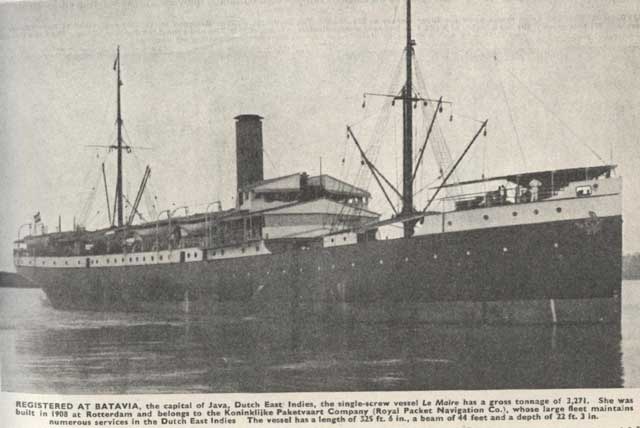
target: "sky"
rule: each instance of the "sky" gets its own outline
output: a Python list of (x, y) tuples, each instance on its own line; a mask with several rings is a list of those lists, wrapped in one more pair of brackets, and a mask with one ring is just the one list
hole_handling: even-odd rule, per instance
[[(401, 106), (392, 107), (388, 98), (368, 96), (362, 109), (364, 92), (397, 93), (402, 85), (402, 57), (404, 42), (404, 0), (279, 0), (67, 1), (0, 3), (0, 187), (4, 201), (0, 216), (0, 270), (12, 270), (12, 244), (21, 225), (30, 222), (37, 211), (52, 232), (60, 215), (63, 230), (70, 230), (74, 219), (93, 229), (109, 223), (100, 168), (104, 161), (111, 204), (115, 181), (115, 153), (92, 145), (110, 145), (115, 139), (115, 74), (112, 69), (117, 45), (121, 48), (123, 114), (126, 140), (135, 150), (125, 156), (125, 191), (133, 201), (146, 164), (153, 170), (141, 207), (148, 220), (154, 220), (153, 212), (187, 205), (191, 212), (204, 211), (210, 201), (221, 200), (225, 209), (235, 205), (235, 115), (249, 113), (264, 116), (265, 177), (305, 171), (310, 174), (327, 173), (369, 189), (373, 195), (372, 207), (386, 215), (392, 212), (361, 163), (352, 141), (346, 138), (347, 124), (393, 184), (401, 178)], [(630, 0), (526, 1), (414, 0), (413, 33), (420, 94), (449, 101), (437, 122), (436, 136), (456, 159), (484, 119), (488, 119), (488, 134), (476, 143), (457, 170), (459, 180), (526, 171), (616, 163), (623, 179), (624, 252), (640, 252), (640, 109), (640, 2)], [(433, 105), (416, 109), (416, 151), (424, 137)], [(419, 172), (416, 189), (423, 189), (438, 176), (436, 162), (428, 158)], [(418, 204), (427, 200), (426, 190), (417, 195)]]

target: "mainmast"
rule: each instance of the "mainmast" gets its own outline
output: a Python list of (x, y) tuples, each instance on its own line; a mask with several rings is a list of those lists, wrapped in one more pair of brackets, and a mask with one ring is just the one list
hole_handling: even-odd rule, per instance
[[(407, 0), (406, 6), (406, 79), (404, 87), (402, 91), (403, 105), (403, 194), (402, 198), (403, 204), (401, 215), (406, 216), (410, 215), (414, 212), (413, 201), (413, 158), (412, 143), (413, 126), (412, 103), (413, 99), (412, 76), (412, 58), (414, 42), (411, 36), (411, 1)], [(404, 222), (404, 238), (411, 237), (413, 234), (414, 222)]]
[(127, 147), (123, 147), (122, 129), (121, 102), (121, 90), (122, 82), (120, 76), (120, 51), (118, 45), (117, 52), (117, 56), (114, 65), (114, 69), (117, 69), (117, 117), (116, 121), (117, 125), (117, 146), (115, 147), (117, 151), (117, 179), (115, 200), (117, 212), (117, 226), (122, 227), (124, 223), (123, 220), (123, 197), (122, 174), (122, 150)]

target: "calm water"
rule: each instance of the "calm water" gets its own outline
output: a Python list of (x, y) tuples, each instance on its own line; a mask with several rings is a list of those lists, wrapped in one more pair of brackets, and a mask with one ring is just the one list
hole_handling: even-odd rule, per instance
[(557, 326), (469, 327), (415, 323), (367, 323), (344, 320), (321, 321), (300, 317), (267, 321), (248, 317), (223, 316), (206, 320), (194, 319), (184, 314), (164, 315), (57, 311), (48, 306), (41, 290), (0, 289), (1, 390), (23, 392), (97, 393), (319, 391), (535, 388), (640, 387), (640, 281), (628, 281), (623, 284), (623, 320), (621, 329), (601, 326)]

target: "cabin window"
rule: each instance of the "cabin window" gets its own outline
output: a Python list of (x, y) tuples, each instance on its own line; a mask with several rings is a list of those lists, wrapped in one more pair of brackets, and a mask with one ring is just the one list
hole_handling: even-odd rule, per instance
[(130, 256), (129, 258), (129, 262), (132, 262), (132, 258)]
[(194, 252), (193, 256), (195, 257), (193, 258), (197, 258), (197, 252)]
[(143, 262), (146, 261), (146, 257), (143, 256), (142, 260)]
[(534, 209), (533, 213), (535, 214), (533, 215), (538, 215), (539, 214), (539, 210), (538, 209)]
[(110, 263), (110, 259), (107, 258), (106, 261), (107, 265), (108, 264)]
[(159, 258), (160, 261), (164, 260), (163, 259), (163, 255), (160, 255)]
[(591, 196), (592, 192), (592, 189), (590, 185), (583, 185), (585, 186), (580, 186), (576, 187), (576, 196), (579, 197), (586, 197)]
[(242, 254), (243, 253), (245, 253), (245, 249), (243, 246), (241, 249)]
[(122, 258), (122, 262), (125, 262), (125, 258), (123, 256)]
[(224, 255), (225, 253), (224, 249), (221, 250), (221, 255)]
[(489, 216), (485, 214), (484, 217), (483, 215), (484, 220), (489, 220)]
[(56, 263), (57, 262), (53, 261), (53, 265), (56, 265)]
[(512, 216), (515, 217), (518, 215), (518, 212), (514, 211), (513, 213), (512, 211)]
[(154, 256), (151, 256), (151, 261), (154, 261)]
[(556, 209), (557, 213), (561, 213), (562, 212), (562, 208), (561, 207), (557, 207)]
[(255, 247), (256, 252), (258, 252), (260, 248), (257, 244)]
[(187, 253), (187, 258), (190, 258), (191, 257), (191, 253)]

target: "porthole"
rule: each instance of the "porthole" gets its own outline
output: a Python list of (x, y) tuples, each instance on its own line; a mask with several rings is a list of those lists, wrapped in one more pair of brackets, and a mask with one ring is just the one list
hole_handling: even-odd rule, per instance
[(143, 256), (142, 260), (143, 262), (146, 261), (146, 257)]
[(225, 253), (224, 249), (221, 250), (221, 255), (223, 256)]
[(344, 238), (343, 236), (343, 241), (346, 241), (347, 240), (346, 235)]
[(489, 220), (489, 216), (485, 214), (483, 217), (484, 220)]
[(245, 253), (245, 249), (243, 246), (241, 249), (242, 254), (243, 253)]
[(561, 207), (557, 207), (556, 210), (557, 213), (561, 213), (562, 212), (562, 208)]
[(255, 249), (257, 253), (260, 249), (259, 245), (256, 245), (255, 248)]
[(129, 262), (132, 262), (132, 258), (130, 256), (129, 258)]
[(193, 257), (196, 258), (197, 258), (197, 254), (198, 253), (194, 252)]
[(151, 256), (151, 261), (154, 261), (154, 256)]
[(135, 259), (136, 263), (137, 262), (139, 261), (139, 257), (136, 256)]
[[(159, 258), (160, 261), (164, 260), (163, 259), (163, 255), (160, 255)], [(214, 254), (215, 256), (215, 253)]]
[(452, 221), (449, 221), (447, 222), (448, 226), (452, 226)]
[(68, 265), (68, 261), (65, 261), (65, 265)]
[(125, 262), (125, 258), (123, 256), (122, 258), (122, 262)]
[(78, 265), (82, 264), (80, 263), (82, 262), (78, 261)]
[(107, 265), (108, 264), (110, 263), (110, 259), (107, 258), (106, 261)]
[(515, 217), (518, 215), (518, 212), (514, 211), (513, 213), (512, 211), (512, 216)]
[(187, 253), (187, 258), (190, 258), (191, 257), (191, 253)]
[(331, 238), (331, 243), (334, 243), (334, 238)]
[(533, 213), (535, 214), (533, 215), (538, 215), (539, 214), (539, 210), (538, 209), (534, 209)]

